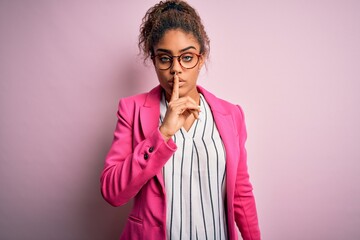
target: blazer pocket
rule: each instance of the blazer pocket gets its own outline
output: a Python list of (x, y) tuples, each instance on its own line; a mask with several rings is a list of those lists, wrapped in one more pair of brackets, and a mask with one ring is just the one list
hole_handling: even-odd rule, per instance
[(143, 224), (143, 220), (135, 216), (131, 215), (128, 217), (128, 220), (135, 223), (143, 225), (141, 224)]
[(120, 239), (123, 240), (130, 240), (128, 239), (135, 240), (143, 240), (144, 238), (143, 220), (134, 216), (130, 215), (128, 218), (128, 220), (125, 227)]

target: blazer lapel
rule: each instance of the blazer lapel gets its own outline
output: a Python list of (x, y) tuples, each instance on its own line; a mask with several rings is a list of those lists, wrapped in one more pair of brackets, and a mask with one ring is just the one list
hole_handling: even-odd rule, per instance
[[(158, 86), (151, 90), (147, 95), (144, 104), (140, 109), (140, 123), (144, 138), (148, 137), (152, 132), (155, 129), (159, 127), (160, 108), (161, 88), (159, 84)], [(165, 194), (164, 181), (162, 173), (162, 172), (160, 172), (156, 174), (156, 176), (159, 182)]]
[(145, 138), (157, 127), (159, 126), (160, 108), (160, 104), (161, 90), (160, 86), (157, 86), (148, 93), (145, 100), (144, 104), (140, 109), (140, 120), (141, 128)]

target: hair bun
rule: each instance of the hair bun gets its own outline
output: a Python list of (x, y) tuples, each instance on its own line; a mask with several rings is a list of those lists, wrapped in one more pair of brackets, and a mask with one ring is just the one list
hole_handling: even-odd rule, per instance
[(168, 2), (170, 3), (166, 5), (168, 6), (165, 6), (163, 10), (161, 11), (162, 13), (166, 11), (171, 10), (183, 11), (184, 9), (179, 3), (175, 2)]

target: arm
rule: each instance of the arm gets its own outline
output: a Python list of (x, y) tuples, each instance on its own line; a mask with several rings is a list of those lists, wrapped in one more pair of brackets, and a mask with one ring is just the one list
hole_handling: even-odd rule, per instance
[(104, 199), (114, 206), (119, 206), (126, 203), (138, 193), (146, 182), (160, 172), (163, 166), (176, 150), (176, 145), (170, 138), (168, 142), (165, 142), (158, 128), (154, 129), (151, 134), (133, 148), (133, 135), (134, 129), (132, 115), (128, 113), (127, 104), (124, 100), (120, 100), (118, 115), (118, 120), (114, 135), (114, 139), (109, 152), (106, 158), (104, 169), (101, 176), (101, 191)]
[(238, 227), (244, 240), (260, 240), (260, 232), (258, 223), (257, 212), (256, 208), (255, 201), (252, 190), (253, 190), (252, 186), (249, 180), (249, 176), (247, 166), (247, 156), (245, 147), (245, 143), (247, 135), (246, 130), (243, 112), (241, 108), (238, 106), (239, 111), (238, 112), (239, 114), (236, 119), (239, 136), (240, 157), (238, 165), (234, 198), (234, 204), (235, 220)]

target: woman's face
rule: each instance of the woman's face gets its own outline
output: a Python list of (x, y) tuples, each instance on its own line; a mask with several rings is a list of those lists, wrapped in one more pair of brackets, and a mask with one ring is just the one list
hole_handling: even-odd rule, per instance
[[(175, 72), (179, 77), (179, 97), (189, 96), (196, 100), (198, 94), (196, 84), (200, 70), (204, 62), (204, 57), (201, 55), (197, 64), (194, 68), (188, 69), (181, 66), (177, 57), (173, 58), (173, 62), (170, 68), (166, 70), (162, 70), (155, 68), (161, 87), (165, 90), (167, 101), (171, 97), (174, 75)], [(190, 33), (186, 33), (181, 30), (168, 30), (160, 40), (158, 44), (154, 48), (155, 57), (156, 55), (160, 56), (154, 60), (159, 62), (161, 57), (166, 62), (172, 56), (179, 56), (184, 53), (183, 58), (184, 62), (190, 59), (185, 53), (191, 53), (200, 54), (200, 46), (196, 38)]]

